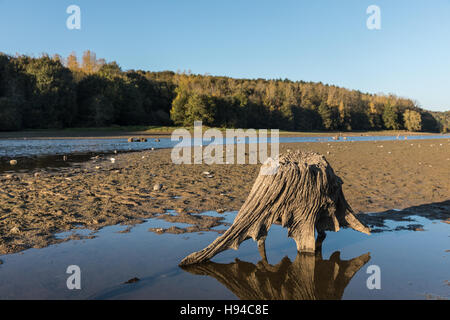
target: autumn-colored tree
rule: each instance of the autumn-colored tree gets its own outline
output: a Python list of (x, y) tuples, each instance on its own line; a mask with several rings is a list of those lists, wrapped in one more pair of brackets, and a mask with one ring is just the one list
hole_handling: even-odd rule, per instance
[(96, 61), (96, 54), (90, 50), (86, 50), (83, 54), (81, 65), (81, 69), (84, 73), (89, 75), (94, 73), (94, 72), (98, 71)]
[(80, 66), (78, 62), (78, 59), (75, 53), (76, 52), (72, 52), (67, 58), (65, 63), (66, 67), (72, 71), (72, 72), (76, 72), (80, 70)]
[(408, 131), (421, 131), (422, 129), (422, 119), (420, 113), (416, 111), (408, 109), (407, 108), (403, 114), (403, 116), (405, 127)]

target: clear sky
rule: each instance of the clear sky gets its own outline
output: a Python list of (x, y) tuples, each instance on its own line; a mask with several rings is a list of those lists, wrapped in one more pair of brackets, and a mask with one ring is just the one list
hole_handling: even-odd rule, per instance
[[(373, 93), (392, 93), (417, 100), (423, 108), (442, 111), (450, 109), (450, 0), (307, 0), (133, 0), (121, 1), (91, 0), (0, 0), (0, 51), (10, 54), (20, 53), (38, 56), (44, 52), (66, 56), (74, 50), (80, 57), (84, 50), (89, 49), (97, 53), (97, 57), (117, 61), (123, 69), (168, 70), (190, 70), (195, 73), (247, 78), (288, 78), (292, 80), (318, 81)], [(73, 3), (81, 8), (81, 30), (70, 30), (66, 27), (67, 7)], [(369, 30), (366, 26), (368, 5), (378, 5), (381, 10), (381, 30)]]

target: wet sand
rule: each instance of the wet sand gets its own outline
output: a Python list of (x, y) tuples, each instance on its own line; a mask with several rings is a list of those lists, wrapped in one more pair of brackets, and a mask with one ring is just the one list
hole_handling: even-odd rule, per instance
[[(97, 230), (105, 226), (122, 223), (128, 225), (138, 224), (149, 218), (158, 218), (173, 222), (187, 223), (193, 226), (180, 230), (173, 228), (172, 233), (207, 231), (221, 224), (220, 214), (211, 218), (194, 214), (212, 210), (220, 212), (238, 210), (246, 198), (259, 171), (259, 165), (173, 165), (170, 156), (171, 150), (155, 150), (114, 155), (115, 164), (106, 158), (93, 160), (74, 168), (64, 168), (52, 171), (40, 171), (28, 173), (6, 173), (0, 175), (0, 254), (13, 253), (33, 247), (39, 248), (67, 240), (53, 237), (55, 233), (78, 228)], [(347, 199), (355, 211), (362, 213), (376, 212), (442, 202), (450, 199), (450, 141), (446, 139), (439, 140), (364, 142), (308, 143), (290, 143), (280, 145), (280, 152), (299, 149), (315, 151), (324, 154), (336, 172), (344, 181), (343, 190)], [(154, 184), (162, 184), (162, 190), (153, 190)], [(163, 232), (171, 230), (150, 230), (156, 232)], [(446, 207), (443, 212), (450, 212), (450, 208)]]

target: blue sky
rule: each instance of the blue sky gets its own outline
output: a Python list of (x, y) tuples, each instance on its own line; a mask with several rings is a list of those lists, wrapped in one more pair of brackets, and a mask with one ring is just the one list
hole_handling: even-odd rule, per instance
[[(12, 54), (18, 53), (38, 56), (41, 52), (66, 56), (74, 50), (80, 56), (87, 48), (97, 53), (97, 57), (117, 61), (123, 69), (168, 70), (190, 70), (194, 73), (250, 78), (288, 78), (292, 80), (318, 81), (373, 93), (392, 93), (417, 100), (422, 107), (432, 110), (450, 110), (450, 0), (417, 1), (395, 0), (328, 0), (220, 0), (137, 0), (117, 1), (95, 0), (0, 0), (0, 51)], [(67, 8), (71, 3), (81, 7), (81, 30), (66, 29)], [(368, 30), (366, 8), (373, 4), (381, 7), (381, 30)]]

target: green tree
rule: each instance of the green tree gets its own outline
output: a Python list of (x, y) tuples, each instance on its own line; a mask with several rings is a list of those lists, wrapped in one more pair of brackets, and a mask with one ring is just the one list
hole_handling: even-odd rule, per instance
[(204, 125), (210, 126), (214, 124), (215, 118), (215, 103), (212, 97), (205, 95), (192, 94), (189, 98), (186, 105), (186, 117), (184, 125), (193, 125), (194, 121), (202, 121)]
[(324, 129), (329, 130), (333, 130), (337, 129), (339, 116), (337, 112), (333, 109), (335, 108), (331, 108), (324, 102), (322, 102), (318, 108), (318, 112), (322, 120), (322, 122)]
[(391, 104), (387, 104), (384, 108), (383, 114), (382, 117), (384, 124), (384, 125), (387, 129), (398, 130), (400, 129), (400, 123), (398, 118), (397, 107), (392, 106)]
[(25, 73), (32, 77), (34, 83), (33, 96), (31, 100), (24, 120), (26, 123), (27, 127), (38, 128), (61, 128), (71, 126), (74, 121), (76, 113), (76, 92), (72, 74), (69, 69), (63, 66), (61, 61), (51, 59), (47, 55), (40, 58), (23, 60)]

